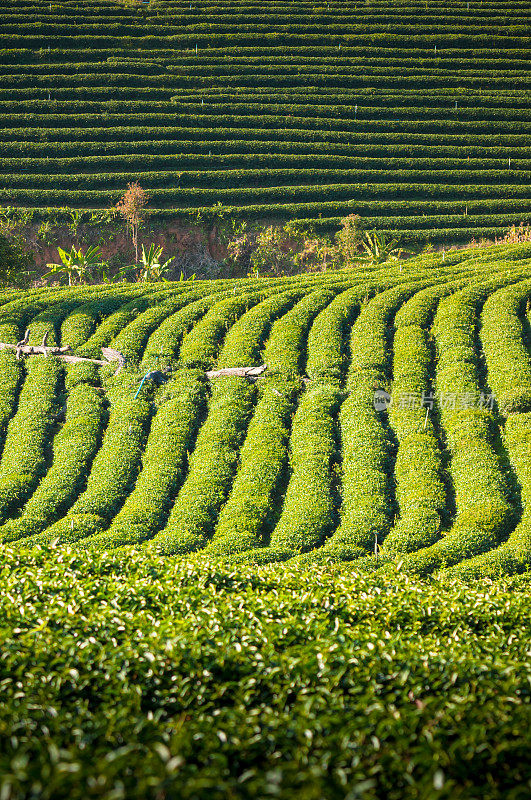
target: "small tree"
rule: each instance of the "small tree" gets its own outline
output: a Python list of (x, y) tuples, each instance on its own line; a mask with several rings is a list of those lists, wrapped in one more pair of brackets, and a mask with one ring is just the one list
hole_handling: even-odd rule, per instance
[(341, 220), (342, 224), (342, 228), (337, 232), (335, 237), (339, 255), (343, 263), (347, 265), (353, 262), (357, 257), (359, 252), (362, 235), (361, 224), (361, 218), (357, 215), (351, 214)]
[(294, 262), (298, 269), (311, 272), (320, 271), (326, 271), (337, 267), (337, 262), (338, 250), (337, 246), (333, 246), (329, 237), (309, 236), (305, 237), (300, 248), (293, 258)]
[(138, 233), (144, 225), (149, 212), (146, 207), (149, 198), (147, 194), (138, 182), (128, 184), (127, 190), (122, 198), (116, 205), (116, 209), (125, 221), (130, 232), (135, 254), (135, 262), (139, 262)]
[(233, 220), (228, 231), (224, 231), (226, 240), (227, 254), (226, 262), (234, 269), (247, 273), (252, 269), (251, 257), (256, 244), (256, 231), (249, 229), (247, 222), (237, 223)]
[(25, 288), (35, 273), (31, 269), (34, 265), (34, 261), (26, 233), (26, 229), (32, 221), (33, 211), (11, 207), (0, 207), (0, 285), (10, 285)]
[(285, 274), (290, 274), (293, 270), (293, 252), (290, 248), (286, 233), (281, 227), (268, 226), (260, 230), (256, 238), (256, 247), (250, 258), (251, 263), (256, 275), (263, 274), (271, 274), (278, 276)]

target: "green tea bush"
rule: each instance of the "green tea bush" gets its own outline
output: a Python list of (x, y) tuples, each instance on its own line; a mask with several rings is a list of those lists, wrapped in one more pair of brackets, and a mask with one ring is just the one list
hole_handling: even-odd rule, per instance
[(28, 343), (34, 345), (41, 345), (45, 334), (48, 334), (47, 339), (47, 345), (52, 346), (59, 344), (61, 328), (64, 319), (79, 306), (82, 301), (81, 296), (79, 298), (68, 300), (50, 305), (34, 317), (28, 324), (30, 331), (30, 335)]
[(150, 336), (147, 341), (141, 366), (142, 370), (152, 368), (154, 362), (171, 360), (175, 358), (184, 336), (194, 325), (199, 320), (223, 297), (223, 293), (215, 293), (207, 297), (198, 299), (166, 318)]
[[(506, 277), (492, 280), (469, 290), (463, 290), (441, 302), (435, 322), (435, 335), (438, 353), (437, 376), (437, 390), (444, 396), (457, 398), (457, 407), (442, 403), (441, 416), (449, 449), (452, 455), (451, 470), (456, 496), (457, 514), (450, 532), (436, 543), (408, 555), (404, 560), (404, 567), (424, 574), (441, 566), (451, 565), (496, 547), (503, 538), (507, 538), (516, 521), (514, 509), (511, 504), (509, 488), (499, 455), (496, 450), (492, 414), (488, 409), (477, 407), (477, 400), (481, 395), (479, 367), (476, 351), (476, 317), (479, 307), (491, 291), (506, 281)], [(472, 397), (471, 407), (463, 406), (462, 398)]]
[(294, 379), (304, 367), (304, 344), (308, 334), (308, 329), (318, 313), (334, 299), (334, 291), (330, 289), (317, 289), (299, 302), (287, 313), (273, 325), (270, 337), (264, 350), (264, 361), (267, 365), (270, 373), (281, 375), (288, 379)]
[(264, 299), (264, 293), (243, 293), (238, 296), (229, 297), (214, 305), (197, 326), (196, 326), (184, 337), (179, 355), (179, 361), (183, 366), (207, 368), (213, 366), (217, 354), (228, 330), (249, 308)]
[(303, 295), (303, 290), (299, 289), (274, 294), (258, 303), (258, 305), (246, 312), (230, 329), (226, 337), (217, 367), (221, 368), (256, 365), (259, 359), (266, 339), (275, 320), (287, 312)]
[(31, 538), (32, 543), (41, 544), (73, 542), (107, 528), (133, 487), (140, 465), (140, 460), (152, 414), (151, 403), (140, 396), (137, 400), (127, 395), (114, 403), (101, 446), (93, 462), (85, 490), (80, 495), (64, 517)]
[(511, 413), (505, 425), (504, 440), (509, 453), (511, 464), (516, 474), (521, 490), (522, 515), (518, 523), (505, 542), (495, 548), (448, 568), (445, 573), (465, 579), (483, 579), (487, 577), (496, 578), (526, 571), (531, 564), (531, 469), (529, 455), (529, 448), (531, 444), (531, 414), (527, 413)]
[(238, 548), (230, 548), (237, 553), (229, 558), (233, 562), (267, 563), (271, 561), (283, 561), (313, 549), (318, 546), (333, 529), (336, 519), (334, 496), (334, 464), (336, 449), (335, 419), (339, 402), (339, 394), (336, 388), (323, 384), (311, 389), (303, 395), (293, 420), (290, 444), (290, 476), (279, 519), (271, 534), (269, 546), (237, 552)]
[(71, 389), (66, 404), (66, 421), (54, 438), (52, 465), (24, 507), (19, 518), (6, 522), (0, 529), (1, 541), (10, 542), (38, 533), (63, 515), (84, 485), (92, 463), (93, 458), (100, 444), (102, 426), (104, 417), (103, 400), (101, 393), (91, 386), (81, 383)]
[[(48, 439), (52, 426), (52, 415), (56, 407), (56, 391), (61, 372), (61, 364), (57, 359), (50, 357), (30, 360), (26, 367), (26, 375), (18, 401), (18, 406), (8, 425), (2, 457), (0, 461), (0, 517), (3, 521), (26, 501), (46, 469), (46, 450)], [(8, 389), (6, 400), (11, 409), (14, 386), (14, 382), (18, 377), (15, 372), (11, 378), (11, 385)]]
[(291, 466), (292, 474), (288, 485), (280, 518), (271, 535), (271, 547), (296, 553), (311, 550), (318, 546), (332, 530), (335, 522), (335, 513), (333, 491), (333, 465), (336, 447), (335, 417), (340, 403), (337, 389), (324, 385), (319, 385), (305, 392), (294, 419), (291, 440)]
[(313, 380), (318, 380), (331, 383), (335, 381), (340, 382), (345, 372), (348, 356), (345, 340), (348, 328), (359, 311), (359, 307), (363, 297), (363, 290), (357, 287), (340, 293), (316, 318), (308, 336), (308, 358), (306, 369), (308, 376)]
[(7, 427), (10, 419), (14, 411), (18, 396), (18, 392), (23, 375), (22, 361), (16, 359), (14, 352), (4, 351), (0, 351), (0, 368), (2, 376), (2, 380), (0, 383), (0, 442), (3, 447)]
[(98, 294), (98, 298), (94, 298), (78, 306), (66, 317), (61, 326), (61, 344), (70, 346), (74, 350), (85, 344), (95, 331), (96, 327), (102, 320), (115, 312), (123, 305), (132, 299), (132, 293), (114, 287), (108, 293), (103, 290)]
[(129, 544), (139, 544), (151, 537), (163, 527), (173, 500), (181, 486), (186, 474), (188, 453), (193, 446), (193, 439), (199, 425), (205, 399), (206, 388), (204, 380), (200, 374), (182, 369), (161, 391), (160, 404), (153, 420), (143, 456), (141, 470), (133, 490), (113, 520), (108, 530), (89, 537), (82, 544), (102, 548), (113, 548)]
[(482, 316), (481, 338), (489, 370), (489, 379), (500, 413), (507, 414), (514, 412), (531, 410), (531, 359), (527, 343), (523, 339), (522, 319), (528, 299), (531, 295), (531, 282), (526, 281), (500, 290), (492, 295), (485, 304)]
[(37, 795), (45, 800), (180, 797), (186, 800), (280, 796), (286, 799), (325, 797), (335, 800), (358, 795), (366, 800), (418, 800), (419, 796), (522, 800), (531, 790), (528, 754), (529, 690), (528, 685), (529, 577), (470, 585), (454, 580), (421, 582), (402, 573), (362, 575), (351, 565), (302, 569), (289, 564), (235, 567), (201, 559), (194, 562), (127, 549), (121, 554), (3, 548), (0, 592), (3, 638), (0, 674), (3, 694), (0, 709), (0, 785), (5, 796), (21, 800)]
[[(396, 494), (398, 517), (386, 538), (384, 548), (385, 554), (413, 551), (433, 543), (439, 538), (446, 507), (446, 492), (442, 472), (442, 455), (430, 411), (430, 404), (433, 408), (432, 355), (428, 334), (419, 322), (427, 324), (434, 313), (441, 295), (449, 291), (448, 286), (421, 291), (400, 309), (395, 322), (397, 326), (393, 346), (393, 403), (390, 409), (389, 420), (398, 441), (395, 468)], [(414, 315), (408, 309), (409, 303), (414, 304)], [(417, 320), (417, 324), (400, 325), (405, 320), (412, 323)], [(417, 299), (422, 294), (424, 302), (419, 303)]]
[(168, 317), (176, 313), (187, 306), (192, 302), (199, 299), (204, 294), (204, 290), (199, 289), (177, 293), (173, 296), (174, 289), (168, 298), (161, 294), (160, 298), (161, 302), (150, 307), (126, 325), (111, 341), (111, 346), (123, 353), (129, 363), (138, 363), (151, 336)]
[(24, 331), (31, 319), (47, 309), (50, 304), (72, 294), (71, 290), (56, 291), (52, 290), (45, 295), (42, 291), (29, 292), (23, 297), (4, 304), (0, 308), (0, 341), (13, 344), (23, 338)]
[(154, 537), (149, 546), (161, 554), (190, 553), (205, 546), (212, 535), (216, 519), (232, 485), (240, 451), (254, 404), (254, 387), (242, 378), (223, 378), (214, 384), (205, 422), (199, 432), (195, 448), (190, 458), (188, 474), (172, 508), (166, 527)]
[(149, 297), (149, 293), (145, 296), (137, 297), (126, 303), (122, 304), (119, 308), (104, 319), (98, 326), (89, 339), (78, 347), (78, 354), (86, 357), (101, 358), (101, 347), (107, 347), (125, 326), (129, 324), (140, 314), (150, 306), (153, 301)]
[(250, 423), (240, 457), (239, 468), (226, 504), (222, 507), (212, 541), (208, 546), (208, 552), (219, 555), (228, 555), (262, 546), (266, 535), (277, 520), (280, 512), (282, 481), (287, 464), (287, 446), (295, 404), (296, 386), (288, 382), (272, 378), (259, 388), (260, 395), (255, 412)]
[(374, 408), (374, 391), (388, 389), (389, 375), (388, 330), (393, 316), (399, 306), (413, 291), (412, 287), (399, 287), (382, 292), (367, 303), (353, 325), (350, 337), (350, 361), (347, 383), (348, 396), (342, 404), (339, 416), (342, 472), (340, 525), (326, 544), (326, 550), (348, 560), (370, 550), (382, 542), (390, 527), (394, 512), (389, 473), (392, 461), (392, 441), (383, 423), (382, 412)]

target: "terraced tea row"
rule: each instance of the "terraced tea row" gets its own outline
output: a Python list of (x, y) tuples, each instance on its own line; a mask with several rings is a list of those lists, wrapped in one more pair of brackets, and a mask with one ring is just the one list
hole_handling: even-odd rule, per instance
[[(3, 295), (0, 307), (0, 341), (16, 344), (27, 326), (36, 345), (48, 330), (48, 345), (69, 345), (81, 361), (67, 364), (58, 356), (30, 356), (18, 362), (13, 351), (0, 351), (4, 379), (1, 392), (0, 531), (1, 540), (19, 546), (72, 544), (80, 548), (114, 549), (134, 544), (161, 554), (209, 553), (238, 564), (278, 561), (354, 561), (359, 569), (378, 570), (400, 560), (402, 568), (424, 574), (443, 568), (459, 574), (487, 575), (524, 570), (530, 562), (528, 453), (531, 412), (531, 366), (528, 311), (531, 296), (530, 245), (505, 245), (422, 256), (392, 265), (282, 279), (80, 288)], [(207, 370), (267, 364), (267, 371), (253, 382), (243, 377), (207, 377)], [(124, 371), (92, 362), (106, 346), (121, 350), (129, 361)], [(154, 369), (169, 369), (169, 380), (160, 386), (148, 379), (138, 388), (143, 374)]]
[(0, 134), (0, 202), (45, 210), (49, 207), (103, 208), (113, 205), (130, 181), (138, 180), (151, 193), (151, 205), (160, 217), (193, 215), (221, 203), (238, 217), (312, 220), (318, 227), (333, 228), (346, 213), (359, 213), (370, 227), (401, 230), (412, 236), (437, 240), (500, 235), (510, 223), (530, 220), (529, 173), (530, 80), (529, 76), (530, 14), (525, 4), (409, 2), (346, 6), (335, 3), (318, 8), (309, 3), (175, 3), (170, 0), (127, 8), (122, 3), (2, 2), (0, 65), (3, 124)]

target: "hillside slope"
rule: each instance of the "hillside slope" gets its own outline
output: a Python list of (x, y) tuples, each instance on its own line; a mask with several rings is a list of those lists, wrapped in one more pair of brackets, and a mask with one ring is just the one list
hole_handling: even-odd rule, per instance
[(38, 208), (61, 207), (105, 208), (116, 202), (129, 181), (137, 180), (152, 193), (152, 207), (169, 216), (184, 216), (220, 202), (245, 218), (310, 219), (332, 227), (347, 213), (359, 213), (369, 227), (400, 230), (437, 240), (497, 235), (511, 223), (531, 220), (531, 101), (529, 63), (531, 36), (529, 4), (515, 0), (499, 3), (378, 0), (370, 3), (226, 2), (155, 0), (144, 2), (2, 0), (0, 7), (0, 203)]
[[(162, 555), (204, 552), (233, 562), (312, 561), (355, 561), (361, 569), (386, 569), (396, 560), (407, 570), (425, 575), (442, 568), (461, 575), (495, 575), (523, 571), (531, 562), (531, 476), (529, 458), (531, 427), (530, 245), (504, 245), (414, 258), (396, 265), (292, 278), (36, 290), (23, 296), (4, 295), (0, 309), (0, 341), (16, 343), (29, 326), (31, 344), (39, 344), (47, 331), (49, 345), (69, 345), (78, 356), (101, 359), (101, 348), (109, 345), (125, 354), (128, 368), (114, 376), (114, 367), (33, 356), (17, 361), (14, 351), (0, 351), (3, 378), (0, 397), (0, 541), (17, 545), (73, 544), (80, 548), (113, 549), (127, 545), (142, 546)], [(258, 365), (267, 363), (266, 375), (252, 384), (242, 377), (207, 378), (208, 369)], [(171, 366), (171, 379), (159, 388), (148, 379), (139, 390), (140, 378), (150, 369)]]

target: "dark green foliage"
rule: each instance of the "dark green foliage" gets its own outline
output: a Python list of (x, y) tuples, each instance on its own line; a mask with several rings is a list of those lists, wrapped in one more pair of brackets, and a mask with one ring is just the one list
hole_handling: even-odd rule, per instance
[(33, 265), (33, 257), (23, 242), (10, 240), (0, 233), (0, 285), (8, 286), (25, 287), (29, 284), (30, 278), (30, 272)]
[(2, 631), (0, 730), (0, 787), (9, 800), (48, 800), (200, 798), (247, 800), (262, 797), (384, 800), (450, 799), (523, 800), (531, 791), (529, 740), (528, 632), (531, 625), (528, 576), (502, 584), (420, 583), (401, 574), (360, 576), (350, 566), (303, 570), (289, 566), (235, 568), (199, 561), (192, 563), (129, 550), (120, 557), (103, 554), (3, 549), (0, 588)]
[(220, 509), (227, 496), (233, 479), (239, 452), (253, 408), (254, 390), (244, 378), (224, 378), (214, 385), (205, 424), (201, 428), (189, 465), (189, 473), (173, 507), (165, 528), (157, 534), (149, 546), (162, 554), (189, 553), (204, 547), (211, 536)]

